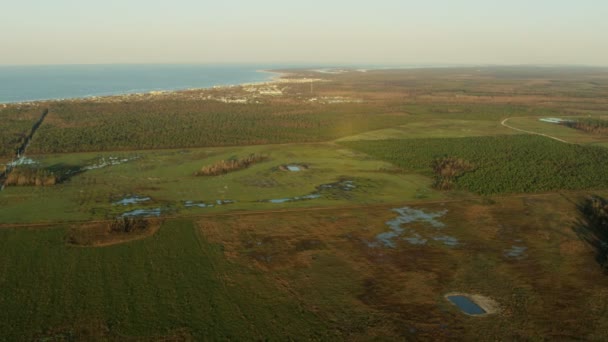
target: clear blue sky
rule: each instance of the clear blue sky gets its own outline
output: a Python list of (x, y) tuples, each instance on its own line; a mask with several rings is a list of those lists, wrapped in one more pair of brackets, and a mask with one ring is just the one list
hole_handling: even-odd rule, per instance
[(221, 1), (191, 0), (21, 0), (3, 2), (0, 23), (0, 64), (155, 63), (243, 63), (389, 64), (393, 65), (424, 64), (570, 64), (608, 65), (608, 1), (602, 0), (355, 0), (225, 0)]

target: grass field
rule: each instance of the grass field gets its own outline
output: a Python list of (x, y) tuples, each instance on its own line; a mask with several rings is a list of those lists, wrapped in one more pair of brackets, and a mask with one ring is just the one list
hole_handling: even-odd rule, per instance
[[(52, 187), (8, 187), (2, 194), (0, 212), (0, 223), (15, 223), (49, 221), (62, 221), (111, 218), (124, 212), (142, 208), (161, 208), (166, 215), (192, 215), (233, 210), (271, 210), (285, 208), (334, 206), (373, 203), (389, 203), (423, 199), (437, 199), (445, 196), (429, 188), (431, 181), (428, 177), (402, 172), (389, 163), (376, 160), (334, 144), (309, 144), (305, 145), (274, 145), (245, 147), (105, 153), (91, 153), (32, 156), (44, 167), (65, 167), (98, 165), (102, 159), (107, 161), (111, 157), (131, 160), (122, 164), (89, 170), (75, 176), (65, 183)], [(243, 157), (252, 153), (268, 155), (270, 159), (247, 169), (215, 177), (197, 177), (193, 174), (205, 165), (235, 156)], [(320, 185), (338, 183), (341, 179), (353, 181), (356, 188), (346, 191), (326, 189), (319, 198), (281, 203), (270, 203), (262, 201), (306, 196), (317, 192)], [(132, 196), (151, 197), (151, 201), (127, 206), (112, 204), (124, 198)], [(231, 200), (237, 203), (209, 208), (186, 207), (186, 202), (214, 204), (219, 200)], [(278, 167), (289, 164), (306, 164), (308, 168), (299, 172), (282, 171)]]
[[(539, 118), (521, 117), (515, 117), (510, 119), (505, 123), (513, 127), (548, 135), (564, 140), (570, 143), (581, 144), (599, 144), (608, 142), (608, 136), (587, 133), (571, 128), (562, 125), (544, 122), (540, 121)], [(559, 117), (565, 119), (575, 119), (578, 117)]]

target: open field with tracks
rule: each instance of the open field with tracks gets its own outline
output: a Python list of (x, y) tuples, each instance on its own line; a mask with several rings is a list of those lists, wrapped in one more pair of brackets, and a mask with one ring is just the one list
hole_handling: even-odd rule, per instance
[[(608, 111), (608, 71), (601, 69), (564, 69), (523, 67), (352, 71), (326, 73), (288, 69), (283, 78), (314, 80), (313, 93), (308, 81), (176, 92), (157, 97), (132, 96), (10, 105), (0, 109), (3, 170), (14, 172), (0, 196), (0, 340), (286, 340), (544, 340), (607, 340), (608, 282), (596, 250), (588, 243), (589, 219), (581, 209), (590, 195), (608, 197), (608, 137), (539, 119), (605, 118)], [(479, 317), (466, 315), (444, 297), (455, 293), (487, 299), (491, 312)], [(50, 111), (21, 159), (13, 155), (45, 108)], [(437, 170), (437, 160), (462, 166), (461, 170)], [(437, 178), (448, 177), (454, 187), (439, 189)], [(198, 173), (222, 165), (239, 165), (215, 172)], [(45, 183), (36, 178), (42, 175), (57, 181)]]

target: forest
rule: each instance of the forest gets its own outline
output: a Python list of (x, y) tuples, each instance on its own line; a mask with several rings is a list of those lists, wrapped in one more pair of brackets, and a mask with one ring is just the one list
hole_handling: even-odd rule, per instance
[(30, 132), (32, 127), (39, 118), (43, 109), (36, 106), (17, 106), (15, 107), (10, 107), (0, 110), (0, 121), (2, 124), (0, 132), (0, 162), (3, 160), (11, 160), (15, 155), (17, 150), (24, 142)]
[(370, 130), (394, 126), (405, 123), (406, 115), (386, 114), (386, 108), (363, 104), (317, 105), (311, 104), (226, 104), (214, 101), (184, 101), (161, 100), (148, 102), (128, 103), (56, 103), (50, 107), (50, 113), (29, 148), (29, 153), (41, 153), (169, 148), (246, 145), (282, 143), (325, 141)]
[(475, 170), (464, 173), (454, 180), (455, 188), (472, 191), (481, 194), (536, 192), (565, 189), (574, 190), (604, 188), (608, 187), (608, 174), (605, 170), (605, 162), (608, 158), (608, 150), (601, 147), (565, 144), (538, 136), (524, 135), (457, 138), (362, 141), (341, 142), (344, 146), (352, 148), (392, 163), (406, 170), (425, 174), (431, 177), (436, 176), (433, 169), (436, 164), (435, 159), (444, 157), (459, 158), (475, 165)]

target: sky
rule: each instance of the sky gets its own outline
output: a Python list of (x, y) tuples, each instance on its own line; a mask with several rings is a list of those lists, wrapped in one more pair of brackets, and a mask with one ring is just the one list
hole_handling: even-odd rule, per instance
[(608, 0), (405, 0), (213, 0), (21, 0), (17, 1), (3, 0), (0, 19), (0, 65), (49, 64), (170, 63), (250, 63), (356, 65), (535, 64), (608, 65)]

